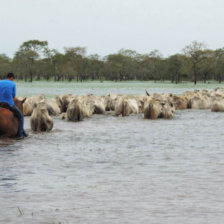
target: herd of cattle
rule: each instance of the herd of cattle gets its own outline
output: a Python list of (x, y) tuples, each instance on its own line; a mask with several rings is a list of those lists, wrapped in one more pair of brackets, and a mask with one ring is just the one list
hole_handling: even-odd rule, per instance
[(125, 95), (111, 94), (104, 96), (95, 96), (91, 94), (80, 96), (69, 94), (55, 97), (51, 99), (47, 98), (43, 95), (38, 96), (34, 96), (27, 98), (23, 106), (23, 110), (24, 116), (30, 116), (30, 123), (32, 131), (50, 131), (53, 127), (54, 122), (52, 116), (60, 116), (60, 118), (75, 122), (83, 120), (85, 118), (89, 118), (94, 114), (112, 114), (116, 116), (128, 116), (131, 114), (136, 114), (143, 113), (145, 119), (155, 119), (162, 118), (169, 119), (173, 117), (176, 110), (193, 109), (210, 109), (214, 112), (224, 112), (224, 89), (220, 88), (217, 88), (213, 90), (201, 90), (187, 91), (180, 95), (174, 95), (170, 93), (162, 94), (148, 94), (147, 90), (145, 95), (131, 96)]

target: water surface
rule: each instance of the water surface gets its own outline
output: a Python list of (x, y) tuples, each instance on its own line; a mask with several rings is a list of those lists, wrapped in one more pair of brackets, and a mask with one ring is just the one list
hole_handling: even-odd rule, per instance
[(95, 115), (91, 118), (77, 123), (68, 122), (54, 117), (54, 130), (49, 133), (37, 134), (30, 131), (29, 118), (25, 118), (25, 126), (30, 135), (27, 139), (20, 141), (9, 139), (0, 139), (0, 223), (102, 223), (134, 223), (180, 223), (185, 224), (213, 223), (220, 224), (224, 222), (224, 152), (223, 148), (224, 132), (224, 113), (213, 113), (208, 110), (177, 111), (173, 120), (145, 120), (142, 115), (132, 116), (123, 118), (110, 115)]
[(97, 81), (91, 82), (90, 81), (84, 82), (56, 82), (48, 81), (50, 82), (42, 81), (37, 81), (30, 83), (23, 82), (19, 81), (21, 82), (17, 82), (17, 92), (18, 96), (28, 96), (44, 94), (48, 97), (54, 97), (56, 94), (61, 95), (66, 94), (81, 95), (90, 94), (101, 95), (105, 95), (111, 93), (136, 95), (145, 94), (145, 90), (147, 89), (149, 93), (166, 93), (181, 94), (187, 90), (193, 91), (195, 89), (213, 89), (217, 87), (223, 87), (222, 83), (220, 84), (216, 82), (206, 83), (199, 82), (196, 86), (192, 83), (188, 82), (184, 82), (177, 84), (173, 84), (167, 81), (162, 82), (144, 81), (134, 81), (112, 82), (107, 81), (101, 82)]

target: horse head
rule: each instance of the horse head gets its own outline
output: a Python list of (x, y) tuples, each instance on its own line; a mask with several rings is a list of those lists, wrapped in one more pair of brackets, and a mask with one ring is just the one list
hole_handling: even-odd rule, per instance
[(13, 97), (15, 98), (13, 99), (16, 106), (22, 111), (23, 111), (23, 104), (26, 100), (26, 96), (23, 100), (19, 100), (17, 97)]

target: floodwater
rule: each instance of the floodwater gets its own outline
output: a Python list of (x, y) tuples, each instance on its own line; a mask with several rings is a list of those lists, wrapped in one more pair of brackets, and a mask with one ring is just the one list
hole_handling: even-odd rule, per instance
[(29, 118), (25, 118), (25, 126), (30, 135), (27, 139), (20, 141), (9, 139), (0, 139), (0, 223), (16, 223), (20, 224), (29, 223), (72, 223), (111, 224), (135, 223), (170, 224), (204, 224), (209, 223), (224, 224), (224, 113), (213, 113), (208, 110), (186, 110), (176, 112), (174, 119), (170, 120), (145, 120), (142, 115), (124, 117), (117, 117), (110, 115), (96, 115), (79, 123), (74, 123), (54, 118), (54, 127), (52, 132), (40, 134), (32, 133), (29, 124)]
[(177, 84), (173, 84), (169, 82), (138, 81), (113, 82), (106, 81), (104, 82), (95, 81), (93, 82), (56, 82), (37, 81), (31, 83), (17, 82), (17, 92), (18, 96), (28, 96), (44, 94), (48, 97), (53, 97), (57, 94), (59, 95), (68, 94), (83, 95), (88, 94), (101, 95), (105, 95), (110, 93), (121, 94), (133, 95), (138, 95), (145, 94), (145, 89), (150, 93), (165, 93), (169, 92), (175, 94), (181, 94), (187, 90), (193, 91), (195, 88), (200, 89), (213, 89), (217, 87), (223, 87), (223, 85), (216, 82), (208, 84), (198, 83), (196, 87), (193, 83), (185, 82)]

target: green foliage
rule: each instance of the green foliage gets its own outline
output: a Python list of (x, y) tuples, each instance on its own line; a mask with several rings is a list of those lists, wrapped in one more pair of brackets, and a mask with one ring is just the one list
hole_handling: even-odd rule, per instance
[(9, 72), (11, 68), (11, 59), (9, 58), (4, 54), (0, 54), (0, 79), (1, 79), (5, 78), (5, 74)]
[(40, 69), (39, 68), (38, 64), (43, 64), (41, 63), (36, 63), (43, 58), (45, 53), (48, 52), (47, 46), (49, 42), (45, 41), (32, 40), (25, 42), (21, 45), (19, 49), (15, 54), (15, 56), (13, 60), (14, 64), (14, 68), (15, 66), (19, 77), (23, 77), (26, 81), (28, 77), (29, 74), (29, 80), (31, 83), (33, 79), (33, 75), (37, 72), (39, 72), (36, 68)]
[(193, 41), (191, 44), (186, 46), (183, 50), (183, 51), (187, 57), (188, 57), (190, 62), (192, 66), (193, 76), (193, 80), (195, 84), (196, 85), (198, 78), (200, 66), (199, 66), (201, 61), (204, 59), (204, 54), (205, 44), (197, 42), (198, 41)]
[(77, 82), (81, 81), (94, 80), (122, 81), (131, 80), (154, 80), (154, 82), (168, 80), (174, 83), (179, 83), (183, 81), (193, 81), (195, 84), (201, 80), (205, 82), (209, 80), (214, 79), (220, 82), (224, 79), (224, 47), (214, 51), (207, 49), (204, 44), (194, 41), (183, 49), (182, 54), (177, 54), (164, 58), (158, 50), (154, 50), (147, 54), (140, 54), (135, 51), (128, 49), (121, 49), (116, 53), (110, 54), (103, 58), (96, 54), (88, 56), (86, 56), (86, 47), (74, 47), (64, 48), (64, 54), (54, 49), (48, 49), (48, 41), (31, 40), (23, 43), (16, 52), (12, 60), (2, 53), (0, 56), (0, 78), (3, 78), (7, 72), (11, 71), (15, 72), (18, 79), (27, 81), (40, 80), (69, 81), (76, 80)]

